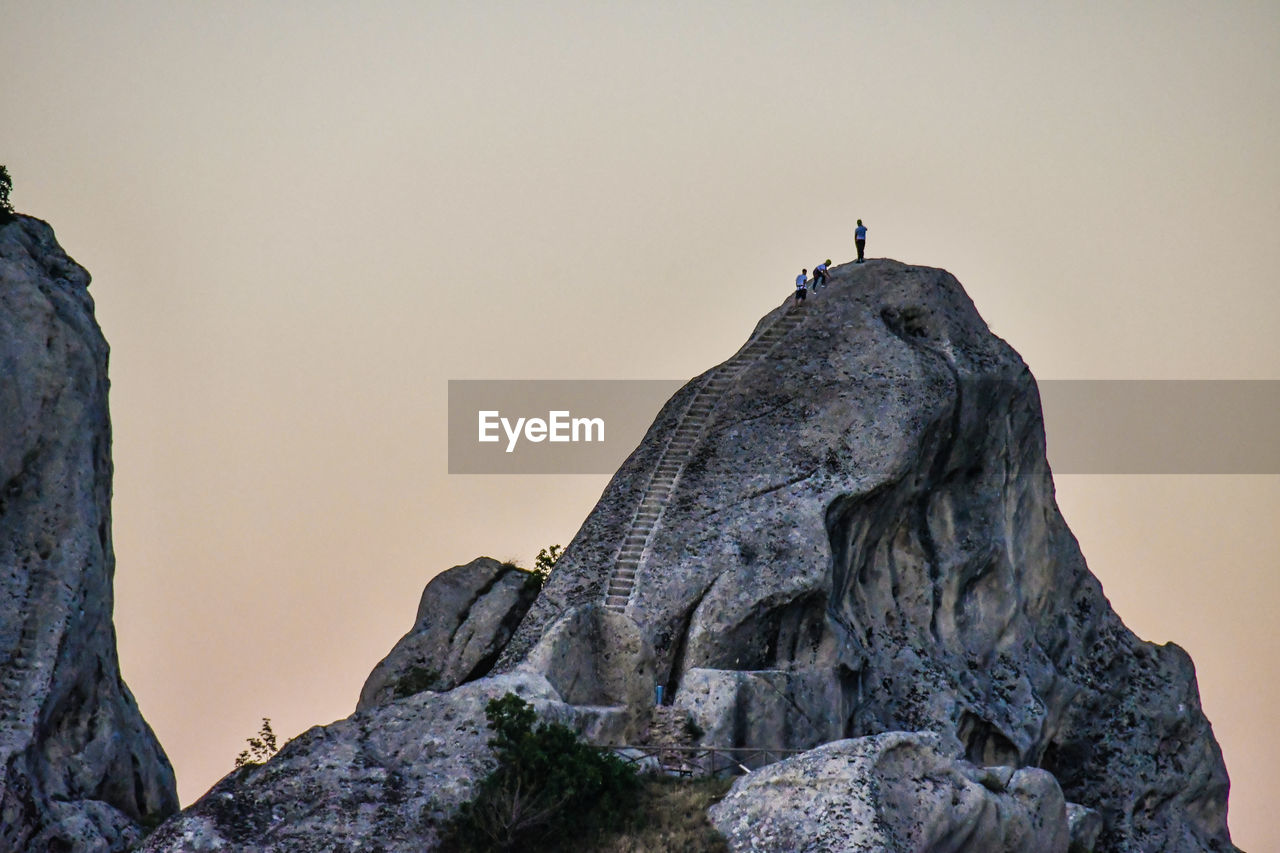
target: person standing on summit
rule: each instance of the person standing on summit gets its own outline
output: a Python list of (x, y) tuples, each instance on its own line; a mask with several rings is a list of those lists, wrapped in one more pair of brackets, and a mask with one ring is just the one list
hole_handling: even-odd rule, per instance
[(855, 231), (855, 241), (857, 252), (857, 258), (856, 263), (863, 263), (867, 228), (864, 225), (861, 219), (858, 219)]

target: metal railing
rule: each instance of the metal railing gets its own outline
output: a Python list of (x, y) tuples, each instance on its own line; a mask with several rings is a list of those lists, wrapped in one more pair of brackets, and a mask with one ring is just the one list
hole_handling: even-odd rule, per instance
[(625, 745), (623, 746), (600, 747), (635, 765), (638, 770), (686, 777), (697, 776), (740, 775), (806, 751), (802, 749), (738, 747), (734, 748), (657, 745)]

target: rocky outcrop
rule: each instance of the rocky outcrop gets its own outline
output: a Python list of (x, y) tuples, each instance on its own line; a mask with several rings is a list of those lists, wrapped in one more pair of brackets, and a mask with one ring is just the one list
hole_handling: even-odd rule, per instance
[(552, 627), (532, 651), (524, 667), (544, 675), (565, 701), (575, 705), (616, 707), (625, 709), (639, 720), (654, 702), (654, 655), (650, 645), (631, 620), (597, 605), (586, 605), (572, 610)]
[[(601, 600), (618, 608), (653, 646), (657, 682), (698, 721), (707, 745), (806, 748), (838, 739), (896, 731), (931, 730), (974, 763), (1044, 769), (1055, 775), (1069, 800), (1096, 810), (1103, 819), (1100, 850), (1227, 850), (1227, 775), (1209, 725), (1201, 712), (1193, 667), (1181, 648), (1142, 643), (1115, 616), (1055, 505), (1036, 384), (1020, 357), (988, 329), (954, 277), (940, 270), (874, 261), (835, 269), (831, 285), (798, 308), (786, 303), (764, 319), (738, 356), (692, 381), (663, 408), (643, 442), (617, 473), (564, 555), (498, 665), (500, 670), (528, 660), (528, 649), (578, 608)], [(624, 576), (614, 570), (625, 554), (630, 562)]]
[(482, 556), (464, 565), (456, 566), (436, 576), (424, 588), (413, 627), (372, 671), (362, 690), (357, 710), (363, 710), (427, 690), (444, 691), (487, 674), (536, 596), (540, 586), (531, 572)]
[[(777, 827), (777, 849), (840, 849), (852, 825), (809, 818), (856, 788), (883, 831), (930, 842), (948, 821), (974, 819), (993, 849), (1062, 849), (1068, 840), (1108, 853), (1232, 850), (1225, 822), (1228, 776), (1198, 699), (1192, 662), (1178, 647), (1142, 643), (1114, 615), (1055, 505), (1036, 384), (1016, 353), (988, 330), (955, 278), (940, 270), (875, 261), (834, 269), (830, 285), (798, 308), (787, 302), (765, 318), (740, 353), (678, 391), (610, 483), (488, 676), (445, 693), (427, 692), (369, 709), (292, 744), (264, 768), (229, 779), (149, 841), (148, 851), (189, 850), (202, 837), (266, 850), (341, 849), (352, 825), (390, 850), (430, 849), (437, 824), (473, 785), (483, 750), (477, 714), (480, 699), (519, 684), (550, 717), (571, 723), (598, 744), (619, 744), (661, 727), (647, 723), (654, 686), (662, 686), (677, 718), (707, 746), (808, 749), (842, 741), (769, 771), (780, 780), (767, 796), (753, 781), (740, 784), (742, 813)], [(786, 776), (797, 766), (828, 780), (815, 792)], [(731, 835), (738, 832), (730, 803), (721, 813)], [(413, 828), (414, 807), (429, 818)]]
[(604, 709), (582, 709), (563, 703), (544, 677), (523, 672), (477, 680), (445, 693), (424, 691), (405, 699), (369, 709), (325, 727), (315, 727), (290, 742), (267, 764), (235, 770), (192, 806), (148, 836), (143, 851), (179, 853), (220, 850), (255, 851), (259, 853), (370, 850), (382, 853), (416, 853), (437, 848), (443, 826), (492, 766), (484, 709), (488, 701), (511, 692), (533, 705), (541, 719), (568, 725), (602, 741), (617, 737), (617, 714)]
[(709, 811), (713, 822), (736, 851), (828, 851), (838, 853), (1067, 853), (1070, 841), (1066, 803), (1054, 776), (1039, 769), (981, 768), (946, 755), (937, 734), (897, 732), (864, 738), (838, 741), (766, 767), (738, 780), (729, 794)]
[(0, 768), (0, 850), (125, 851), (142, 836), (139, 824), (153, 824), (178, 808), (173, 770), (120, 676), (112, 621), (114, 561), (110, 509), (112, 470), (107, 395), (107, 346), (95, 322), (88, 274), (62, 251), (47, 224), (24, 216), (0, 229)]

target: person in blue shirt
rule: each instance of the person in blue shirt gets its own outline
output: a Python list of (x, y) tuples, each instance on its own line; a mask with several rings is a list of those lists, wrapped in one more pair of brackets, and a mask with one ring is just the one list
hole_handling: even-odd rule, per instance
[(856, 263), (864, 263), (864, 252), (867, 228), (863, 224), (862, 220), (858, 218), (855, 233), (855, 240), (857, 252), (857, 258)]
[(826, 287), (828, 283), (828, 268), (832, 260), (829, 259), (817, 265), (814, 270), (813, 277), (814, 284), (813, 288), (816, 293), (820, 286)]
[(802, 272), (796, 277), (796, 284), (795, 303), (798, 304), (805, 301), (807, 294), (807, 270), (802, 268)]

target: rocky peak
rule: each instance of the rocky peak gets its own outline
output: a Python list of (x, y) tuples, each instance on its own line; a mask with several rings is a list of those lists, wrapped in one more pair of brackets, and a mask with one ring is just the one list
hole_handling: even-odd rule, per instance
[[(697, 720), (708, 745), (793, 748), (892, 731), (936, 731), (948, 750), (978, 764), (1049, 769), (1070, 800), (1097, 810), (1104, 817), (1103, 849), (1199, 850), (1225, 844), (1226, 772), (1198, 700), (1192, 664), (1181, 648), (1142, 643), (1111, 610), (1055, 504), (1036, 384), (1017, 352), (989, 331), (958, 282), (944, 271), (885, 261), (835, 269), (831, 285), (800, 305), (786, 303), (764, 318), (740, 353), (689, 383), (662, 409), (645, 439), (614, 477), (506, 651), (503, 668), (513, 668), (574, 612), (603, 607), (625, 615), (653, 650), (656, 681)], [(544, 672), (554, 686), (560, 680), (554, 665)]]
[[(660, 411), (645, 438), (614, 476), (489, 674), (449, 690), (444, 683), (303, 735), (263, 768), (231, 777), (149, 840), (147, 850), (213, 849), (227, 842), (285, 851), (310, 839), (336, 843), (377, 836), (388, 850), (433, 849), (441, 822), (468, 796), (484, 767), (482, 701), (511, 690), (600, 745), (620, 745), (679, 725), (705, 747), (808, 750), (738, 784), (712, 816), (736, 849), (881, 850), (884, 830), (920, 841), (919, 850), (1014, 851), (1229, 851), (1226, 771), (1199, 702), (1192, 664), (1182, 649), (1142, 643), (1111, 610), (1055, 504), (1036, 383), (1017, 353), (990, 332), (955, 278), (941, 270), (875, 260), (833, 269), (830, 284), (797, 307), (789, 300), (764, 318), (737, 355), (686, 384)], [(846, 807), (866, 824), (823, 817)], [(653, 713), (657, 685), (673, 708)], [(771, 821), (768, 843), (753, 831)]]
[(0, 229), (0, 588), (0, 811), (0, 850), (125, 851), (141, 838), (141, 824), (154, 823), (178, 808), (173, 770), (120, 676), (112, 621), (114, 558), (111, 537), (111, 440), (107, 401), (107, 345), (95, 323), (88, 274), (63, 252), (47, 224), (22, 215)]

